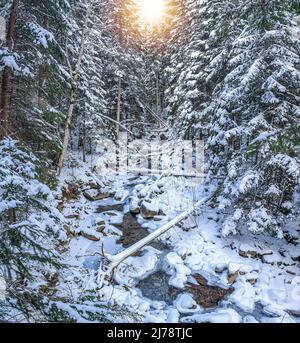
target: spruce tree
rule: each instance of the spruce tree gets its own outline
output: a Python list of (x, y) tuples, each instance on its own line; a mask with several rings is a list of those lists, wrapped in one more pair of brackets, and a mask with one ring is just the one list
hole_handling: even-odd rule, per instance
[[(225, 180), (220, 189), (220, 207), (229, 209), (232, 216), (225, 221), (223, 233), (236, 232), (237, 225), (241, 226), (245, 225), (253, 232), (267, 231), (281, 236), (281, 224), (293, 210), (294, 192), (299, 183), (299, 97), (300, 81), (299, 28), (295, 25), (290, 7), (291, 1), (259, 1), (243, 2), (237, 7), (236, 17), (241, 18), (242, 28), (240, 33), (232, 42), (226, 76), (215, 93), (215, 100), (211, 108), (213, 112), (210, 127), (211, 136), (208, 141), (208, 149), (215, 157), (211, 158), (210, 168), (223, 172)], [(219, 156), (215, 156), (219, 150)]]
[(47, 285), (47, 280), (57, 273), (61, 266), (60, 258), (56, 248), (65, 242), (66, 236), (62, 227), (63, 219), (61, 214), (56, 208), (56, 203), (50, 189), (43, 183), (38, 180), (39, 160), (26, 149), (19, 147), (19, 142), (7, 138), (0, 142), (0, 266), (0, 277), (6, 281), (6, 301), (0, 301), (0, 318), (8, 319), (18, 315), (22, 318), (33, 319), (33, 313), (43, 312), (43, 298), (38, 296), (41, 287)]

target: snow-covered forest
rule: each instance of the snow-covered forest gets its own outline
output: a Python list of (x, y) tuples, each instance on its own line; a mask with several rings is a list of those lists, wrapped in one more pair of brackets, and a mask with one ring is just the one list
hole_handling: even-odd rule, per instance
[(63, 322), (74, 323), (289, 323), (300, 322), (300, 0), (0, 0), (0, 322), (17, 323)]

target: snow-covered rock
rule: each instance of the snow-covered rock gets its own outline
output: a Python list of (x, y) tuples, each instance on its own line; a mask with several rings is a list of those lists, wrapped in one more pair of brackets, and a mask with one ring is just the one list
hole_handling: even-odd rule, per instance
[(180, 316), (180, 312), (179, 314), (178, 310), (174, 309), (170, 309), (168, 312), (167, 317), (167, 323), (171, 323), (169, 324), (175, 323), (179, 323)]
[(180, 294), (174, 303), (179, 313), (185, 314), (198, 313), (200, 310), (201, 312), (201, 307), (196, 303), (192, 296), (192, 295), (186, 293), (184, 294)]
[(239, 254), (241, 257), (245, 257), (245, 258), (249, 257), (255, 259), (260, 257), (261, 256), (261, 252), (256, 248), (247, 244), (243, 243), (245, 244), (241, 244), (239, 248)]
[(85, 238), (92, 241), (100, 241), (100, 240), (102, 236), (103, 235), (101, 235), (96, 231), (89, 229), (84, 229), (80, 231), (80, 234)]
[(284, 315), (276, 318), (268, 317), (262, 317), (260, 320), (261, 323), (276, 323), (280, 324), (289, 323), (296, 323), (296, 322), (289, 314), (285, 313)]
[(220, 274), (227, 270), (228, 269), (228, 265), (224, 263), (219, 263), (221, 264), (217, 264), (215, 267), (215, 272), (219, 274)]
[(260, 323), (257, 321), (259, 320), (254, 319), (256, 318), (250, 315), (248, 315), (243, 318), (243, 323), (252, 324)]
[(182, 317), (181, 322), (186, 323), (239, 323), (241, 322), (241, 318), (240, 316), (235, 310), (231, 309), (220, 309), (214, 312), (201, 314), (196, 314), (192, 316), (183, 318)]
[(155, 253), (154, 249), (147, 251), (143, 256), (135, 257), (130, 257), (123, 263), (119, 267), (115, 275), (115, 280), (121, 285), (127, 285), (132, 286), (142, 279), (146, 277), (149, 273), (154, 271), (156, 267), (159, 260), (158, 256), (160, 252)]
[(125, 200), (129, 195), (129, 191), (127, 190), (122, 189), (120, 190), (119, 190), (116, 192), (114, 197), (116, 201), (124, 202)]
[(154, 217), (159, 214), (159, 207), (157, 202), (153, 200), (151, 202), (145, 201), (144, 200), (141, 206), (141, 212), (142, 216), (146, 219), (150, 219)]
[(168, 273), (172, 275), (169, 282), (170, 285), (176, 288), (180, 288), (181, 289), (185, 288), (185, 285), (188, 280), (188, 276), (191, 275), (191, 270), (187, 267), (185, 265), (182, 259), (178, 254), (174, 252), (170, 252), (165, 258), (165, 267)]
[(83, 192), (84, 197), (88, 200), (91, 201), (97, 201), (105, 199), (110, 197), (112, 195), (108, 192), (102, 192), (96, 189), (91, 189)]
[(228, 267), (228, 271), (230, 275), (234, 274), (240, 270), (241, 266), (240, 264), (236, 263), (229, 263)]
[(130, 202), (129, 209), (131, 213), (135, 214), (139, 214), (140, 212), (139, 199), (134, 197), (133, 196), (130, 200)]
[(233, 302), (239, 307), (243, 310), (250, 313), (254, 311), (255, 307), (255, 302), (257, 301), (255, 288), (249, 283), (245, 281), (239, 279), (239, 281), (235, 283), (234, 290), (234, 291), (230, 296), (229, 300)]
[(282, 263), (282, 257), (281, 255), (277, 253), (274, 253), (269, 255), (265, 255), (262, 257), (262, 261), (265, 263), (273, 265)]

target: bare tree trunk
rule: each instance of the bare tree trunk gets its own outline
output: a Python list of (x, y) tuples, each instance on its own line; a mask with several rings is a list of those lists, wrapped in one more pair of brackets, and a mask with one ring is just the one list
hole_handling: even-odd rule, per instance
[(15, 223), (17, 222), (16, 211), (15, 209), (11, 209), (9, 213), (10, 221), (11, 223)]
[(68, 48), (66, 43), (66, 50), (68, 62), (69, 67), (72, 79), (72, 88), (70, 96), (70, 103), (64, 132), (63, 147), (59, 160), (57, 167), (57, 175), (59, 176), (61, 173), (64, 161), (67, 153), (70, 137), (70, 131), (73, 118), (74, 110), (77, 97), (77, 92), (79, 84), (79, 79), (81, 71), (82, 62), (88, 34), (89, 30), (89, 25), (88, 25), (93, 5), (93, 1), (91, 1), (87, 9), (85, 17), (84, 25), (81, 37), (80, 49), (78, 57), (76, 62), (75, 71), (72, 67), (68, 55)]
[[(12, 82), (11, 78), (12, 76), (12, 72), (10, 67), (6, 66), (3, 71), (1, 88), (0, 109), (0, 138), (4, 137), (6, 133), (7, 125), (10, 113), (11, 98), (12, 88)], [(13, 48), (13, 39), (17, 17), (19, 2), (19, 0), (13, 0), (9, 19), (7, 28), (6, 39), (6, 45), (10, 52)]]
[(117, 124), (116, 128), (117, 138), (119, 137), (120, 128), (121, 114), (121, 101), (122, 85), (122, 81), (121, 77), (119, 77), (118, 90), (118, 94), (117, 111), (117, 119), (116, 117)]
[(67, 119), (65, 126), (65, 130), (63, 143), (63, 147), (62, 152), (60, 156), (57, 168), (57, 175), (60, 175), (66, 154), (67, 153), (68, 145), (70, 137), (70, 130), (72, 122), (73, 115), (75, 102), (76, 100), (76, 91), (72, 88), (70, 99), (70, 102)]
[(84, 114), (83, 122), (83, 126), (82, 143), (82, 157), (84, 164), (86, 161), (86, 142), (87, 144), (86, 139), (86, 115)]
[(43, 92), (42, 92), (44, 80), (43, 71), (43, 67), (41, 66), (39, 66), (38, 73), (38, 82), (37, 99), (37, 104), (39, 109), (41, 109), (43, 106)]
[(156, 113), (158, 117), (160, 114), (160, 102), (159, 85), (159, 73), (157, 70), (156, 79)]

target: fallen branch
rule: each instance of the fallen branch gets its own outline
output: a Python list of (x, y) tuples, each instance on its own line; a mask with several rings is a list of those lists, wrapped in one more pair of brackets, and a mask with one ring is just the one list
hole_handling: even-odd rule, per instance
[(101, 288), (107, 276), (111, 276), (116, 268), (129, 257), (133, 255), (139, 251), (144, 247), (148, 245), (157, 238), (191, 215), (194, 211), (202, 206), (207, 203), (210, 197), (205, 197), (199, 201), (192, 207), (188, 210), (184, 212), (146, 237), (120, 253), (114, 256), (106, 254), (105, 253), (105, 257), (109, 263), (106, 269), (107, 270), (103, 270), (101, 265), (98, 275), (98, 283)]

